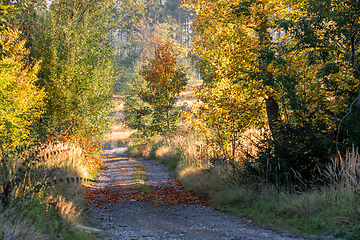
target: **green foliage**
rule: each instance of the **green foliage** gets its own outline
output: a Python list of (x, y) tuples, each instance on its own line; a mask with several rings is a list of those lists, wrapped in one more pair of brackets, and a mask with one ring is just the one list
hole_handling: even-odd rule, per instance
[(268, 136), (257, 145), (259, 149), (257, 157), (251, 156), (257, 161), (248, 165), (248, 169), (253, 176), (257, 176), (263, 181), (279, 186), (284, 186), (301, 191), (314, 187), (317, 184), (323, 184), (320, 168), (324, 170), (329, 163), (329, 149), (332, 143), (324, 137), (318, 134), (318, 131), (308, 126), (303, 127), (283, 124), (278, 129), (281, 133), (281, 140), (275, 141)]
[(356, 105), (354, 106), (353, 106), (352, 110), (348, 117), (343, 120), (340, 131), (338, 141), (343, 145), (340, 149), (343, 153), (346, 149), (343, 148), (353, 145), (358, 146), (358, 143), (360, 143), (360, 129), (359, 125), (360, 113), (360, 107)]
[[(132, 129), (136, 129), (140, 132), (136, 135), (142, 135), (146, 139), (151, 137), (153, 133), (149, 130), (153, 120), (152, 109), (151, 105), (145, 102), (140, 98), (139, 93), (147, 90), (146, 81), (140, 75), (134, 74), (132, 76), (132, 81), (129, 81), (128, 86), (128, 94), (124, 106), (125, 119), (124, 120), (127, 126)], [(138, 137), (133, 136), (134, 139)]]
[(106, 1), (98, 1), (90, 3), (76, 1), (57, 1), (52, 3), (49, 12), (42, 12), (39, 21), (41, 28), (39, 28), (34, 41), (34, 47), (37, 52), (37, 58), (43, 58), (43, 63), (40, 73), (39, 85), (43, 86), (47, 94), (45, 119), (49, 119), (52, 124), (56, 126), (62, 122), (71, 122), (72, 133), (92, 137), (104, 132), (107, 128), (110, 105), (112, 80), (113, 48), (110, 44)]
[(2, 29), (4, 28), (6, 24), (8, 24), (10, 19), (15, 15), (16, 7), (15, 9), (14, 5), (6, 4), (4, 4), (2, 0), (0, 3), (0, 25)]

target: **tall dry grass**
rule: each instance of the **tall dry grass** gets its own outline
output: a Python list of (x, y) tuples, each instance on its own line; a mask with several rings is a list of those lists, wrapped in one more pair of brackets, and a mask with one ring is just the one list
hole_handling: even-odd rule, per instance
[(74, 143), (63, 143), (51, 143), (42, 148), (39, 155), (41, 160), (38, 164), (39, 169), (43, 169), (47, 176), (47, 180), (55, 184), (44, 196), (47, 202), (52, 204), (66, 221), (71, 222), (76, 222), (79, 218), (84, 202), (84, 191), (82, 183), (79, 179), (90, 179), (89, 169), (86, 165), (87, 161), (83, 155), (83, 151), (80, 146)]
[(340, 154), (333, 160), (333, 164), (329, 165), (326, 173), (326, 176), (336, 184), (346, 188), (350, 188), (354, 189), (358, 193), (360, 193), (360, 156), (358, 152), (358, 149), (353, 146), (351, 150), (349, 148), (346, 152), (345, 157)]
[(105, 149), (109, 149), (117, 147), (125, 146), (129, 143), (130, 139), (130, 136), (136, 131), (127, 128), (123, 123), (117, 123), (112, 126), (109, 133), (105, 135), (105, 139), (106, 143), (103, 145)]
[[(19, 155), (13, 156), (9, 161), (11, 167), (7, 168), (10, 172), (0, 177), (6, 176), (10, 179), (1, 179), (1, 182), (12, 182), (12, 187), (9, 195), (10, 199), (9, 204), (5, 206), (3, 212), (0, 216), (0, 237), (7, 235), (6, 239), (55, 239), (58, 234), (66, 236), (77, 236), (78, 233), (74, 232), (70, 226), (74, 226), (79, 222), (84, 221), (81, 217), (81, 212), (85, 205), (83, 184), (80, 180), (89, 178), (90, 176), (86, 158), (83, 150), (78, 144), (57, 142), (38, 146)], [(35, 157), (30, 153), (36, 153)], [(9, 214), (13, 217), (8, 218)]]
[(144, 152), (145, 154), (148, 153), (147, 157), (152, 158), (156, 158), (165, 163), (166, 164), (173, 164), (174, 172), (179, 173), (188, 168), (209, 168), (211, 164), (209, 160), (206, 158), (206, 154), (204, 151), (204, 143), (200, 140), (197, 137), (194, 133), (186, 131), (181, 132), (176, 134), (171, 135), (171, 137), (160, 137), (155, 140)]
[(76, 177), (89, 178), (89, 174), (88, 169), (86, 165), (86, 160), (83, 155), (83, 150), (79, 145), (72, 143), (64, 143), (60, 142), (58, 143), (50, 143), (46, 145), (40, 147), (39, 155), (40, 161), (37, 162), (37, 167), (43, 168), (52, 172), (45, 172), (55, 179), (71, 177)]

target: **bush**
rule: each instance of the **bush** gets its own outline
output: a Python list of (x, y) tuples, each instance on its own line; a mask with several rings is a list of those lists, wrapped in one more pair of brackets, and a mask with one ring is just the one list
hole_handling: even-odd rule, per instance
[(257, 157), (255, 157), (255, 164), (252, 164), (252, 172), (265, 182), (279, 186), (293, 186), (299, 190), (303, 190), (321, 182), (321, 170), (325, 170), (328, 163), (330, 163), (330, 141), (317, 133), (316, 130), (310, 127), (304, 127), (287, 124), (283, 124), (278, 126), (281, 137), (274, 139), (268, 136), (258, 144), (259, 151)]

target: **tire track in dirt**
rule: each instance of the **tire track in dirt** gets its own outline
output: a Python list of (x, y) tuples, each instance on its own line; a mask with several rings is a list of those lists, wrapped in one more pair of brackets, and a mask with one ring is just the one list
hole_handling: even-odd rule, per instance
[[(130, 160), (121, 148), (106, 151), (106, 164), (109, 168), (96, 178), (96, 183), (87, 189), (87, 198), (90, 203), (91, 215), (94, 226), (103, 230), (102, 239), (210, 239), (293, 239), (304, 239), (290, 236), (286, 234), (252, 225), (249, 220), (239, 218), (223, 212), (218, 212), (201, 199), (186, 192), (174, 178), (172, 173), (161, 164), (156, 161), (148, 160)], [(133, 173), (135, 164), (143, 164), (148, 170), (148, 178), (145, 183), (152, 193), (150, 197), (140, 191), (134, 185)]]

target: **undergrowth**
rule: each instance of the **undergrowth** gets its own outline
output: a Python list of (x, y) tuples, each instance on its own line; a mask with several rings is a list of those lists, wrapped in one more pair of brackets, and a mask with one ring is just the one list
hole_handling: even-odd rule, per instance
[(87, 219), (81, 210), (86, 209), (86, 203), (84, 199), (84, 190), (83, 186), (94, 174), (94, 170), (99, 169), (95, 164), (99, 164), (98, 159), (88, 155), (89, 152), (85, 150), (75, 143), (66, 143), (58, 142), (45, 145), (38, 145), (33, 148), (21, 152), (9, 154), (4, 153), (1, 157), (1, 172), (0, 181), (1, 185), (0, 222), (0, 239), (97, 239), (87, 233), (80, 230), (77, 225), (87, 225)]
[[(138, 156), (159, 160), (172, 170), (181, 181), (185, 188), (209, 200), (220, 209), (223, 209), (240, 216), (250, 218), (253, 222), (264, 225), (296, 235), (326, 239), (338, 237), (346, 239), (360, 239), (360, 212), (359, 183), (356, 179), (359, 175), (360, 163), (359, 155), (355, 149), (348, 152), (344, 158), (340, 157), (333, 162), (323, 174), (326, 184), (315, 186), (305, 191), (300, 192), (290, 186), (286, 187), (274, 186), (265, 181), (255, 178), (247, 173), (232, 172), (228, 165), (213, 165), (208, 158), (201, 142), (192, 133), (176, 135), (167, 138), (160, 137), (147, 141), (142, 140), (141, 144), (132, 143), (129, 153), (134, 153)], [(236, 178), (243, 178), (234, 182), (234, 173)], [(241, 168), (235, 170), (241, 171)]]

